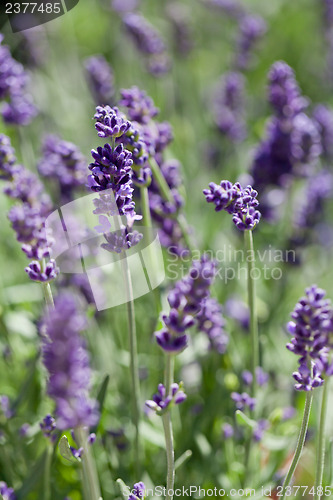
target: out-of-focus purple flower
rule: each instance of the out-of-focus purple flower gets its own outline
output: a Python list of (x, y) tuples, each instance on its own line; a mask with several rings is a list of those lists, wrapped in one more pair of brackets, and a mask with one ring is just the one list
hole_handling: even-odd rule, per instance
[(132, 491), (129, 497), (128, 496), (128, 500), (143, 500), (145, 497), (146, 488), (144, 483), (141, 481), (142, 482), (135, 483), (133, 487)]
[(179, 54), (184, 57), (188, 56), (189, 53), (193, 50), (194, 46), (194, 36), (193, 29), (191, 25), (191, 14), (189, 10), (179, 1), (171, 2), (167, 7), (167, 15), (171, 23), (172, 31), (175, 50), (177, 55)]
[(0, 101), (4, 101), (1, 107), (1, 113), (4, 120), (7, 123), (19, 125), (27, 125), (36, 116), (37, 112), (31, 97), (27, 92), (27, 86), (29, 79), (22, 65), (12, 58), (9, 47), (1, 44), (4, 36), (0, 33)]
[(55, 430), (57, 427), (55, 419), (50, 415), (52, 414), (47, 414), (39, 425), (40, 425), (41, 430), (45, 437), (47, 437), (51, 439), (53, 439)]
[(11, 180), (13, 173), (15, 169), (16, 161), (15, 151), (11, 144), (9, 137), (3, 134), (0, 134), (0, 180)]
[(224, 423), (222, 426), (222, 432), (224, 439), (229, 439), (234, 436), (234, 431), (233, 426), (228, 423)]
[(90, 433), (88, 437), (88, 442), (91, 446), (94, 442), (95, 444), (96, 438), (96, 434), (94, 433)]
[(50, 135), (45, 138), (42, 149), (43, 155), (38, 164), (39, 173), (44, 177), (56, 180), (59, 186), (61, 201), (66, 202), (72, 200), (74, 190), (84, 186), (86, 181), (86, 160), (76, 145), (70, 142), (65, 141), (54, 135)]
[(114, 75), (111, 67), (106, 60), (104, 56), (99, 54), (99, 55), (92, 56), (86, 59), (84, 63), (88, 82), (93, 96), (97, 105), (101, 105), (109, 104), (115, 93), (114, 84)]
[(188, 338), (186, 331), (197, 322), (195, 317), (201, 310), (203, 302), (209, 295), (209, 291), (210, 287), (213, 282), (215, 273), (215, 263), (208, 258), (207, 256), (203, 255), (200, 260), (194, 260), (188, 274), (182, 280), (178, 281), (168, 295), (168, 301), (171, 308), (169, 314), (163, 314), (163, 320), (165, 327), (161, 330), (154, 333), (158, 344), (164, 351), (177, 353), (180, 352), (187, 346)]
[(290, 343), (285, 347), (298, 356), (299, 356), (299, 370), (292, 375), (296, 381), (295, 388), (297, 390), (311, 391), (313, 388), (323, 385), (323, 380), (320, 375), (325, 368), (327, 356), (327, 347), (328, 343), (327, 334), (327, 328), (329, 327), (332, 315), (332, 310), (330, 301), (325, 298), (326, 292), (314, 285), (306, 289), (305, 296), (300, 299), (291, 315), (292, 319), (287, 326), (288, 331), (293, 337)]
[(198, 331), (204, 332), (207, 336), (211, 344), (212, 348), (220, 354), (225, 353), (229, 339), (224, 327), (225, 327), (225, 321), (222, 312), (222, 307), (215, 298), (210, 297), (201, 302), (201, 309), (196, 318), (197, 320), (197, 327)]
[(117, 231), (109, 233), (104, 233), (104, 236), (107, 243), (102, 243), (101, 246), (104, 249), (110, 252), (120, 253), (127, 249), (131, 248), (139, 243), (143, 237), (142, 233), (133, 230), (126, 226)]
[(127, 115), (131, 121), (135, 121), (141, 124), (146, 124), (160, 112), (155, 106), (152, 98), (147, 95), (145, 91), (141, 90), (136, 86), (134, 86), (129, 89), (124, 89), (120, 90), (121, 96), (119, 103), (120, 106), (126, 107), (127, 111)]
[(248, 68), (251, 62), (252, 54), (254, 48), (258, 41), (263, 37), (267, 30), (266, 22), (260, 16), (246, 15), (240, 20), (239, 27), (239, 36), (237, 44), (237, 50), (236, 67), (240, 70), (244, 70)]
[(313, 114), (313, 118), (318, 128), (321, 138), (321, 142), (323, 154), (326, 159), (331, 159), (333, 155), (333, 111), (325, 105), (319, 105), (314, 108)]
[(309, 165), (313, 164), (319, 157), (322, 151), (321, 138), (315, 123), (304, 113), (299, 113), (294, 117), (293, 124), (293, 128), (291, 134), (291, 152), (294, 162)]
[(128, 447), (128, 443), (126, 438), (124, 428), (119, 428), (121, 429), (111, 429), (107, 430), (107, 434), (113, 438), (115, 445), (119, 451), (123, 451)]
[(42, 267), (39, 261), (32, 261), (29, 265), (25, 270), (32, 281), (37, 281), (43, 283), (48, 283), (56, 278), (60, 271), (59, 270), (54, 259), (52, 259), (46, 264), (45, 269), (42, 270)]
[(240, 19), (244, 16), (245, 10), (242, 4), (236, 0), (204, 0), (204, 4), (231, 17), (236, 19)]
[(256, 372), (256, 376), (257, 384), (261, 387), (267, 384), (269, 380), (269, 376), (268, 373), (264, 372), (265, 371), (261, 368), (263, 367), (257, 366), (255, 372)]
[(124, 26), (126, 30), (133, 39), (138, 50), (147, 56), (147, 68), (153, 75), (158, 76), (163, 74), (168, 71), (169, 71), (171, 63), (167, 53), (165, 44), (157, 30), (140, 14), (136, 13), (129, 13), (124, 15), (123, 20)]
[(27, 423), (26, 423), (22, 424), (22, 425), (19, 430), (19, 433), (21, 437), (26, 437), (29, 431), (30, 427), (31, 426)]
[(5, 395), (1, 395), (0, 398), (0, 409), (3, 414), (7, 420), (8, 419), (11, 418), (14, 414), (14, 412), (12, 411), (9, 397)]
[(215, 203), (215, 210), (218, 211), (224, 210), (233, 215), (233, 222), (239, 230), (250, 230), (254, 229), (260, 220), (261, 214), (256, 208), (259, 204), (257, 197), (258, 193), (250, 185), (243, 189), (239, 183), (232, 184), (230, 181), (222, 180), (219, 185), (212, 182), (209, 185), (209, 189), (203, 190), (207, 203)]
[(250, 371), (246, 370), (244, 370), (241, 375), (243, 381), (245, 385), (250, 386), (251, 386), (253, 379), (252, 373)]
[(291, 407), (287, 407), (283, 408), (282, 413), (282, 420), (285, 421), (293, 418), (296, 414), (297, 413), (295, 408), (290, 406)]
[(108, 105), (104, 106), (96, 106), (96, 112), (94, 116), (95, 122), (96, 120), (95, 127), (99, 136), (103, 138), (112, 137), (117, 138), (121, 136), (127, 132), (130, 128), (131, 124), (126, 118), (124, 114), (119, 111), (117, 107), (112, 108)]
[(3, 500), (16, 500), (17, 497), (16, 496), (13, 488), (8, 487), (6, 483), (4, 481), (0, 481), (0, 495), (2, 496)]
[(249, 311), (248, 307), (243, 301), (236, 297), (230, 297), (226, 302), (224, 307), (226, 315), (234, 320), (245, 330), (249, 330), (249, 324), (250, 318)]
[(55, 400), (56, 404), (57, 427), (61, 430), (83, 426), (94, 426), (98, 420), (98, 413), (96, 400), (89, 399), (89, 394), (91, 374), (88, 354), (86, 350), (84, 341), (80, 334), (86, 325), (86, 319), (78, 310), (73, 297), (66, 292), (56, 297), (54, 309), (50, 310), (44, 318), (45, 334), (42, 350), (44, 363), (50, 375), (48, 386), (48, 395)]
[(237, 72), (228, 72), (221, 80), (214, 104), (215, 116), (215, 122), (222, 134), (232, 141), (237, 142), (242, 141), (246, 136), (246, 129), (244, 117), (244, 78), (242, 74)]
[(296, 80), (294, 71), (288, 64), (283, 61), (277, 61), (272, 66), (268, 75), (269, 85), (269, 101), (275, 112), (278, 117), (289, 118), (294, 116), (304, 110), (308, 104), (308, 100), (301, 96), (300, 89)]
[(160, 415), (171, 409), (172, 406), (180, 404), (185, 401), (187, 397), (183, 389), (182, 383), (178, 384), (177, 383), (173, 383), (170, 388), (170, 394), (168, 395), (165, 387), (162, 383), (158, 385), (158, 392), (154, 395), (152, 400), (148, 400), (145, 402), (146, 406)]
[(268, 420), (264, 419), (260, 419), (256, 424), (256, 425), (253, 431), (253, 437), (254, 441), (259, 442), (262, 440), (264, 433), (268, 428), (269, 426), (270, 425)]
[(244, 392), (241, 394), (237, 392), (232, 392), (231, 395), (232, 400), (235, 402), (236, 408), (243, 411), (245, 408), (249, 408), (252, 412), (254, 410), (256, 403), (256, 399), (251, 397), (246, 393)]
[(112, 0), (111, 5), (112, 9), (121, 14), (135, 10), (140, 4), (140, 0)]

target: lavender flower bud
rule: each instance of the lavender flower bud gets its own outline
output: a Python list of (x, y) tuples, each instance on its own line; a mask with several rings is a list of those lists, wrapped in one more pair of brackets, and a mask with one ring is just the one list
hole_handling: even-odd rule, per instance
[(224, 423), (222, 427), (222, 431), (224, 439), (228, 439), (234, 436), (234, 431), (233, 426), (227, 423)]
[(147, 400), (145, 404), (149, 408), (154, 411), (159, 415), (163, 415), (165, 412), (170, 410), (172, 406), (180, 404), (185, 401), (186, 397), (187, 397), (183, 390), (183, 386), (182, 381), (180, 384), (172, 383), (170, 395), (167, 395), (166, 389), (163, 384), (158, 384), (158, 392), (154, 395), (152, 400)]
[(134, 86), (129, 89), (123, 89), (120, 91), (121, 95), (121, 100), (119, 101), (119, 105), (127, 108), (127, 115), (131, 121), (135, 121), (141, 124), (146, 124), (156, 116), (159, 112), (158, 108), (156, 108), (152, 99), (152, 98), (147, 95), (145, 91), (141, 90), (136, 86)]
[(95, 55), (97, 56), (92, 56), (86, 59), (84, 63), (88, 82), (92, 93), (97, 104), (101, 105), (109, 103), (115, 93), (114, 84), (114, 77), (112, 69), (106, 60), (103, 55)]
[(16, 500), (17, 497), (16, 496), (13, 488), (8, 487), (6, 483), (4, 481), (0, 481), (0, 495), (2, 496), (3, 500)]
[(45, 437), (51, 438), (52, 439), (54, 435), (54, 432), (57, 426), (56, 427), (56, 422), (54, 418), (49, 414), (48, 414), (39, 425)]
[(46, 265), (44, 270), (42, 270), (40, 262), (36, 261), (32, 261), (25, 269), (29, 277), (32, 281), (36, 281), (44, 283), (48, 283), (55, 279), (59, 273), (59, 269), (56, 265), (55, 259), (51, 259)]
[(112, 137), (116, 138), (121, 136), (127, 132), (131, 126), (130, 122), (126, 119), (125, 115), (119, 111), (117, 107), (112, 108), (108, 105), (104, 106), (96, 106), (96, 112), (93, 118), (96, 120), (95, 127), (97, 131), (99, 136), (103, 138)]
[(251, 397), (246, 393), (244, 392), (241, 394), (237, 392), (232, 392), (231, 395), (232, 400), (236, 403), (236, 408), (242, 411), (247, 407), (248, 408), (252, 411), (254, 410), (256, 403), (256, 399)]

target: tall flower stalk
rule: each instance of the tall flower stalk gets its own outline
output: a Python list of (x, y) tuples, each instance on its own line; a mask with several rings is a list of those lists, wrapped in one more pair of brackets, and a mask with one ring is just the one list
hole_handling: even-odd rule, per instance
[(328, 394), (329, 380), (327, 377), (324, 381), (320, 414), (320, 419), (318, 435), (318, 440), (316, 462), (315, 492), (315, 500), (320, 500), (321, 496), (318, 492), (322, 484), (323, 476), (325, 461), (325, 433), (327, 413)]

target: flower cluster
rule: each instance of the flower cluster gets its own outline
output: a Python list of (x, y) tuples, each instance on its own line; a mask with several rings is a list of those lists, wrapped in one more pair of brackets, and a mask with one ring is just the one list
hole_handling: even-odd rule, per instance
[[(291, 176), (308, 174), (322, 151), (320, 134), (315, 122), (308, 117), (304, 111), (309, 101), (302, 96), (293, 71), (284, 61), (274, 63), (269, 73), (269, 101), (274, 111), (274, 115), (267, 126), (266, 137), (259, 146), (255, 154), (252, 171), (254, 186), (263, 193), (275, 186), (284, 187)], [(267, 196), (266, 207), (262, 206), (270, 214), (271, 201), (272, 197)]]
[(95, 127), (97, 132), (100, 137), (105, 138), (118, 138), (125, 134), (130, 128), (131, 124), (126, 118), (124, 114), (119, 111), (117, 107), (112, 108), (108, 105), (104, 106), (96, 106), (96, 112), (93, 118), (96, 120)]
[(97, 56), (92, 56), (86, 59), (84, 63), (88, 82), (91, 92), (95, 100), (96, 104), (100, 105), (109, 103), (115, 94), (114, 81), (114, 75), (112, 69), (106, 60), (103, 55), (95, 55)]
[[(256, 380), (257, 384), (261, 387), (267, 384), (269, 379), (269, 375), (260, 367), (258, 366), (255, 371), (256, 375)], [(242, 379), (244, 383), (244, 384), (249, 386), (252, 384), (253, 380), (253, 376), (251, 372), (245, 369), (242, 373)]]
[(250, 64), (253, 49), (259, 40), (263, 37), (267, 30), (266, 22), (261, 17), (247, 14), (242, 17), (239, 23), (239, 37), (237, 43), (237, 50), (236, 67), (240, 70), (244, 70), (248, 68)]
[(213, 283), (215, 272), (215, 264), (205, 255), (199, 260), (194, 260), (188, 274), (182, 280), (178, 281), (168, 295), (168, 301), (171, 308), (169, 314), (164, 314), (162, 318), (165, 326), (159, 331), (154, 333), (158, 344), (161, 348), (168, 352), (178, 353), (187, 347), (188, 340), (188, 334), (185, 332), (191, 327), (197, 323), (196, 317), (203, 307), (203, 301), (209, 297), (210, 291), (210, 287)]
[(186, 400), (186, 395), (183, 389), (183, 384), (173, 383), (170, 388), (170, 394), (167, 394), (166, 387), (162, 384), (158, 384), (158, 392), (154, 395), (152, 400), (148, 400), (145, 402), (146, 406), (160, 415), (170, 410), (172, 406), (180, 404)]
[(313, 118), (316, 124), (319, 131), (321, 137), (322, 153), (325, 159), (331, 159), (333, 156), (333, 111), (327, 107), (323, 105), (317, 105), (313, 112)]
[(45, 138), (42, 150), (43, 156), (39, 162), (38, 167), (39, 173), (44, 177), (56, 180), (59, 186), (60, 196), (62, 202), (67, 202), (73, 199), (73, 190), (85, 186), (86, 176), (86, 160), (78, 148), (73, 143), (61, 140), (58, 136), (50, 135)]
[(259, 204), (257, 197), (258, 193), (249, 184), (244, 190), (239, 183), (232, 184), (230, 181), (222, 180), (219, 185), (212, 182), (209, 185), (209, 189), (202, 190), (208, 203), (214, 203), (216, 211), (224, 210), (233, 216), (233, 222), (239, 230), (251, 230), (256, 227), (261, 218), (261, 214), (256, 208)]
[(169, 57), (167, 53), (165, 44), (157, 30), (140, 14), (131, 12), (124, 15), (123, 19), (124, 27), (134, 41), (137, 48), (140, 52), (147, 56), (147, 69), (155, 76), (159, 76), (164, 74), (169, 71), (171, 65)]
[(0, 33), (0, 101), (3, 101), (1, 112), (3, 118), (6, 123), (21, 125), (27, 125), (36, 116), (37, 112), (32, 100), (31, 96), (27, 94), (26, 88), (28, 83), (28, 76), (22, 65), (12, 58), (9, 47), (1, 44), (4, 36)]
[(0, 134), (0, 180), (11, 180), (13, 173), (15, 170), (16, 161), (15, 152), (14, 148), (11, 145), (10, 139), (4, 134)]
[(135, 121), (141, 124), (146, 124), (160, 112), (155, 106), (152, 98), (147, 95), (145, 91), (141, 90), (136, 86), (134, 86), (129, 89), (122, 89), (120, 93), (121, 93), (121, 98), (119, 102), (119, 105), (127, 108), (127, 115), (131, 121)]
[(241, 394), (237, 392), (232, 392), (231, 395), (232, 400), (235, 402), (236, 408), (242, 411), (246, 408), (247, 408), (251, 411), (253, 411), (255, 407), (256, 403), (256, 399), (251, 397), (245, 392), (241, 393)]
[(44, 363), (50, 375), (48, 383), (48, 394), (56, 402), (57, 427), (61, 430), (83, 426), (91, 426), (96, 424), (98, 420), (97, 402), (89, 398), (89, 393), (91, 373), (89, 365), (89, 360), (84, 341), (80, 334), (86, 325), (86, 319), (78, 310), (74, 299), (69, 293), (63, 293), (56, 298), (54, 308), (45, 315), (43, 323), (45, 330), (42, 349)]
[(198, 331), (205, 333), (209, 340), (212, 348), (220, 354), (223, 354), (226, 350), (229, 339), (224, 327), (225, 327), (225, 321), (222, 314), (223, 312), (221, 306), (215, 298), (209, 297), (202, 301), (201, 309), (196, 318), (197, 320), (197, 327)]
[(223, 77), (214, 103), (215, 117), (216, 124), (222, 134), (232, 141), (237, 142), (242, 141), (246, 135), (246, 128), (244, 118), (244, 78), (242, 74), (237, 72), (229, 72)]
[(134, 484), (133, 489), (128, 498), (128, 500), (144, 500), (145, 496), (145, 493), (146, 489), (145, 484), (141, 481), (139, 482)]
[(7, 485), (4, 481), (0, 481), (0, 495), (2, 496), (3, 500), (16, 500), (17, 497), (16, 496), (13, 488), (7, 486)]
[(305, 290), (305, 296), (300, 299), (291, 315), (292, 319), (287, 326), (288, 331), (293, 337), (290, 343), (287, 344), (287, 348), (299, 357), (299, 370), (292, 375), (296, 381), (295, 389), (300, 390), (309, 391), (323, 384), (323, 380), (321, 375), (325, 370), (327, 374), (331, 374), (332, 368), (328, 361), (328, 354), (327, 349), (330, 344), (329, 337), (329, 332), (332, 331), (332, 310), (330, 301), (325, 298), (326, 292), (315, 285), (313, 285)]
[(55, 437), (54, 433), (57, 426), (56, 423), (55, 419), (49, 414), (47, 414), (44, 418), (42, 422), (40, 422), (40, 428), (44, 436), (50, 438), (52, 441)]
[(32, 281), (36, 281), (46, 283), (51, 281), (55, 279), (59, 273), (59, 268), (57, 268), (56, 263), (54, 259), (50, 259), (48, 263), (45, 265), (45, 269), (42, 269), (40, 262), (36, 261), (32, 261), (25, 269), (29, 277)]

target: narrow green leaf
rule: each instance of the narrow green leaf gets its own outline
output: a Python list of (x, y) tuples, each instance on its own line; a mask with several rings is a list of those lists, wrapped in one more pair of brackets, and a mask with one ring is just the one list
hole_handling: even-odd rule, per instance
[(256, 422), (245, 415), (241, 410), (237, 410), (236, 413), (236, 420), (237, 424), (243, 427), (248, 427), (252, 429), (255, 427), (256, 423)]
[(117, 484), (119, 488), (121, 494), (124, 500), (128, 500), (128, 499), (130, 492), (130, 488), (124, 483), (122, 479), (118, 478), (116, 481)]
[(39, 458), (36, 462), (34, 466), (30, 469), (28, 477), (26, 478), (21, 487), (16, 493), (17, 500), (24, 500), (30, 492), (38, 482), (44, 474), (44, 469), (46, 462), (47, 451), (45, 451)]
[(186, 461), (190, 459), (192, 455), (193, 454), (191, 450), (186, 450), (175, 462), (175, 470), (176, 470), (183, 465)]
[[(97, 398), (96, 398), (99, 404), (99, 410), (101, 416), (102, 414), (103, 408), (109, 382), (111, 376), (107, 375), (106, 375), (102, 383), (98, 392)], [(97, 423), (92, 429), (91, 427), (91, 432), (96, 434), (98, 429), (99, 423), (98, 421)]]

